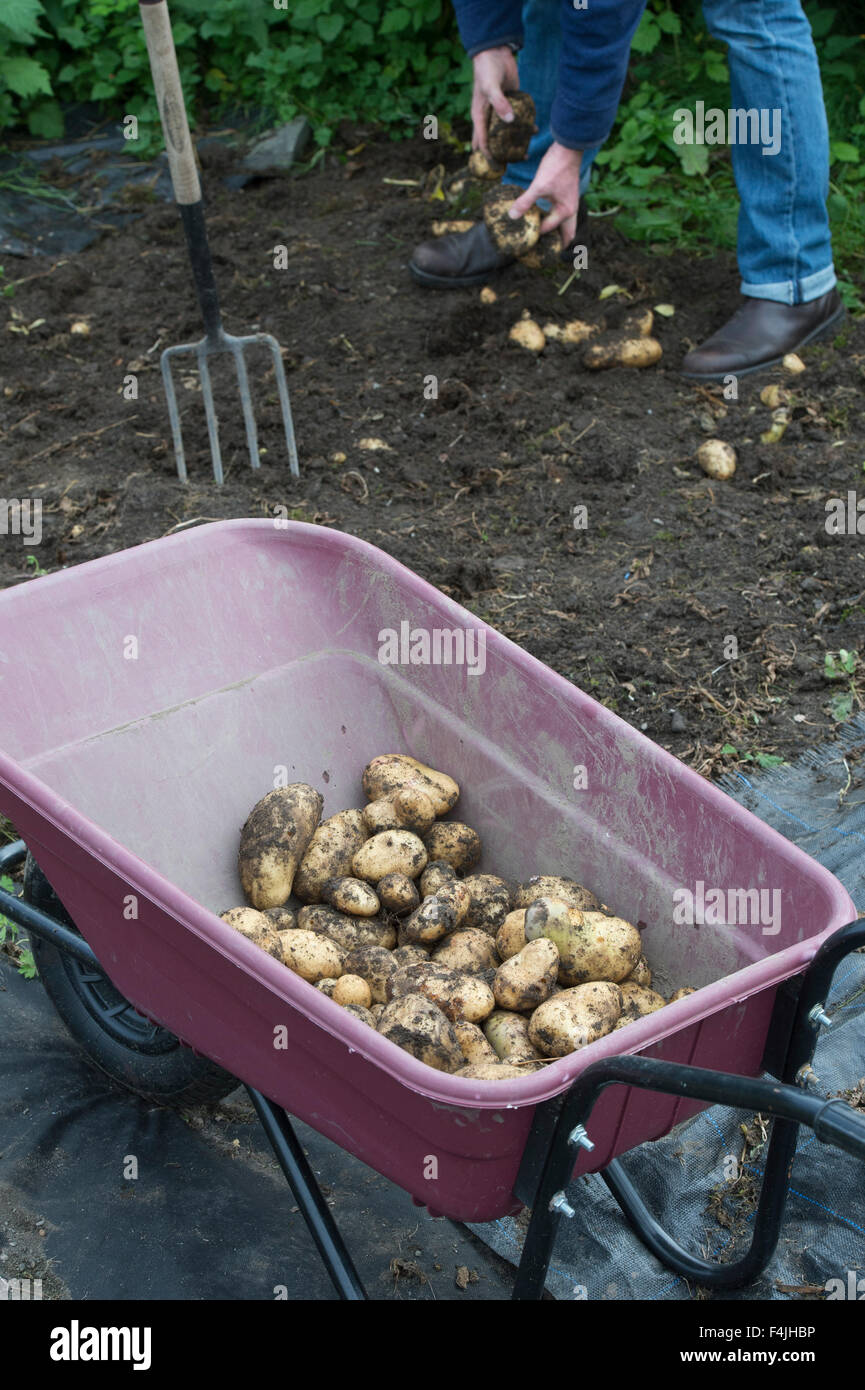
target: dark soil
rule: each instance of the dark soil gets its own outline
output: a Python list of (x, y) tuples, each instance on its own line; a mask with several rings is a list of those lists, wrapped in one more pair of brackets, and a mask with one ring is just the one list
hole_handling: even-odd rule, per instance
[[(227, 481), (214, 486), (195, 372), (178, 370), (191, 483), (176, 478), (159, 366), (160, 349), (202, 334), (177, 212), (172, 206), (145, 203), (139, 219), (57, 264), (4, 258), (7, 281), (28, 278), (0, 303), (0, 454), (3, 498), (42, 498), (45, 539), (32, 554), (46, 571), (157, 537), (189, 519), (271, 515), (280, 504), (295, 518), (352, 532), (389, 552), (707, 775), (735, 763), (737, 754), (791, 756), (833, 733), (829, 701), (846, 687), (823, 677), (825, 653), (865, 648), (865, 535), (827, 535), (825, 501), (865, 485), (865, 320), (849, 321), (834, 341), (802, 353), (808, 370), (795, 377), (779, 367), (740, 381), (738, 401), (683, 380), (676, 371), (685, 351), (722, 323), (738, 305), (738, 276), (732, 256), (703, 260), (626, 242), (612, 217), (591, 218), (590, 267), (559, 294), (568, 274), (512, 268), (496, 280), (497, 302), (482, 306), (477, 289), (441, 294), (416, 288), (407, 272), (408, 254), (436, 217), (466, 215), (466, 204), (435, 197), (437, 159), (454, 171), (462, 158), (433, 141), (395, 146), (357, 128), (315, 173), (227, 190), (220, 181), (235, 157), (223, 150), (203, 159), (210, 235), (227, 324), (232, 332), (271, 331), (284, 348), (301, 462), (300, 480), (289, 478), (272, 374), (264, 355), (254, 364), (262, 467), (251, 472), (230, 369), (216, 373)], [(664, 360), (652, 369), (587, 372), (579, 349), (550, 342), (539, 359), (508, 341), (508, 330), (526, 308), (542, 322), (578, 317), (615, 326), (627, 309), (673, 303), (674, 318), (655, 317)], [(716, 435), (739, 451), (733, 480), (711, 483), (694, 461), (698, 444)], [(776, 443), (760, 442), (773, 417), (759, 392), (774, 381), (789, 392), (792, 421)], [(27, 548), (13, 535), (0, 547), (0, 584), (32, 582)], [(137, 375), (139, 399), (124, 399), (124, 377)], [(287, 269), (274, 270), (274, 246), (287, 247)], [(574, 529), (574, 507), (587, 507), (587, 528)], [(70, 332), (75, 320), (86, 321), (88, 335)], [(630, 295), (599, 296), (610, 284)], [(854, 674), (852, 710), (862, 707)]]

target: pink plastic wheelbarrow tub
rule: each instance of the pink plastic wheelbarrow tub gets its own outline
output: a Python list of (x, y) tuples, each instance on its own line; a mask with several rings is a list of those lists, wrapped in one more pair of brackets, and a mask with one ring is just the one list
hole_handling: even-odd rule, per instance
[[(753, 1077), (759, 1073), (777, 987), (806, 968), (825, 939), (857, 914), (845, 890), (827, 871), (633, 728), (385, 554), (348, 534), (303, 524), (242, 520), (202, 526), (0, 593), (0, 809), (15, 825), (113, 983), (141, 1012), (436, 1210), (458, 1220), (485, 1221), (516, 1209), (515, 1178), (537, 1105), (565, 1091), (593, 1061), (634, 1053)], [(482, 869), (518, 880), (541, 872), (570, 874), (643, 930), (644, 948), (663, 987), (696, 986), (696, 993), (524, 1078), (508, 1083), (478, 1082), (434, 1071), (402, 1051), (231, 930), (215, 914), (243, 901), (235, 866), (239, 828), (280, 770), (321, 790), (325, 815), (362, 803), (360, 772), (374, 754), (405, 751), (456, 776), (463, 790), (456, 814), (482, 834)], [(591, 1152), (581, 1151), (575, 1172), (602, 1170), (616, 1155), (659, 1136), (700, 1107), (692, 1100), (617, 1085), (602, 1095), (590, 1117)], [(414, 631), (483, 633), (485, 661), (462, 664), (382, 664), (382, 632)], [(676, 922), (676, 891), (707, 895), (713, 889), (764, 890), (773, 918), (739, 925)]]

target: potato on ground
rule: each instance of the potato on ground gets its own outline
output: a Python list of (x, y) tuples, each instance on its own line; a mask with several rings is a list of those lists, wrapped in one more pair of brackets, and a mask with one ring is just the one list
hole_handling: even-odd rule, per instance
[(495, 938), (497, 952), (503, 961), (507, 960), (519, 953), (527, 943), (525, 932), (525, 923), (526, 909), (522, 908), (510, 912), (506, 917)]
[(454, 1031), (467, 1064), (479, 1064), (491, 1062), (495, 1063), (499, 1061), (498, 1056), (486, 1038), (482, 1030), (477, 1024), (468, 1022), (464, 1020), (457, 1020), (453, 1025)]
[(265, 913), (246, 907), (237, 907), (221, 913), (221, 919), (243, 936), (281, 962), (283, 958), (282, 946), (278, 932)]
[(552, 923), (545, 928), (543, 935), (557, 946), (561, 960), (558, 981), (562, 986), (569, 987), (592, 981), (622, 982), (631, 974), (642, 952), (640, 934), (634, 926), (623, 919), (598, 912), (581, 912), (570, 908), (571, 924)]
[(374, 917), (381, 911), (381, 904), (378, 897), (368, 883), (356, 878), (345, 876), (327, 880), (322, 886), (320, 896), (322, 902), (345, 914), (363, 917)]
[(436, 817), (434, 800), (420, 783), (407, 783), (390, 797), (382, 797), (368, 804), (363, 813), (365, 824), (371, 835), (388, 829), (407, 828), (420, 835), (430, 828)]
[(389, 874), (400, 873), (413, 880), (419, 876), (428, 862), (428, 854), (421, 839), (411, 831), (399, 829), (376, 834), (364, 843), (352, 859), (352, 875), (371, 883), (376, 883)]
[(434, 948), (431, 959), (435, 962), (462, 973), (475, 974), (491, 969), (497, 969), (500, 963), (493, 939), (484, 931), (477, 928), (462, 928), (447, 936)]
[(524, 909), (537, 899), (543, 897), (555, 898), (581, 910), (598, 910), (601, 906), (595, 895), (572, 878), (552, 875), (537, 875), (517, 885), (513, 898), (513, 909)]
[(271, 791), (256, 804), (242, 827), (238, 861), (241, 882), (244, 892), (255, 908), (264, 909), (283, 906), (290, 896), (297, 870), (319, 824), (323, 802), (321, 795), (308, 784), (298, 783)]
[(512, 891), (510, 885), (504, 880), (494, 875), (486, 874), (475, 874), (462, 879), (463, 887), (469, 892), (469, 904), (464, 923), (466, 927), (478, 928), (494, 936), (503, 923), (511, 908)]
[(414, 910), (420, 904), (420, 895), (414, 882), (402, 873), (390, 873), (376, 883), (376, 891), (384, 908), (395, 915), (404, 915)]
[(481, 855), (481, 841), (476, 832), (464, 823), (454, 822), (437, 822), (423, 838), (423, 842), (430, 860), (445, 860), (459, 873), (466, 873), (478, 863)]
[(330, 996), (335, 1002), (341, 1005), (357, 1005), (368, 1010), (372, 1002), (371, 991), (367, 982), (359, 976), (351, 974), (345, 974), (338, 979)]
[(295, 896), (303, 902), (309, 903), (317, 901), (323, 884), (333, 878), (351, 875), (353, 857), (368, 838), (360, 810), (350, 809), (338, 813), (321, 822), (314, 834), (296, 874), (293, 889)]
[(360, 946), (349, 952), (345, 958), (343, 973), (355, 974), (365, 981), (369, 986), (373, 1003), (387, 1003), (386, 987), (388, 979), (395, 973), (398, 968), (390, 951), (378, 946)]
[(500, 254), (516, 257), (524, 255), (533, 248), (539, 239), (542, 214), (536, 204), (529, 208), (525, 214), (515, 219), (509, 217), (509, 208), (526, 191), (513, 185), (502, 184), (491, 190), (484, 200), (483, 216), (487, 231)]
[(536, 115), (534, 101), (529, 93), (521, 91), (509, 91), (505, 94), (513, 113), (513, 120), (507, 122), (490, 107), (487, 137), (487, 146), (491, 160), (500, 166), (525, 160), (536, 125)]
[(327, 936), (347, 951), (363, 945), (379, 946), (389, 950), (396, 944), (396, 931), (392, 925), (380, 917), (351, 917), (323, 904), (307, 904), (297, 915), (297, 926), (302, 929), (317, 932)]
[(443, 860), (434, 860), (427, 865), (419, 880), (421, 896), (425, 898), (434, 894), (447, 882), (453, 881), (457, 878), (456, 871), (452, 865)]
[(467, 976), (429, 962), (410, 965), (396, 972), (387, 981), (387, 998), (392, 999), (408, 994), (419, 993), (432, 1000), (452, 1022), (460, 1019), (475, 1023), (480, 1022), (492, 1012), (495, 1006), (494, 996), (489, 986), (475, 976)]
[(456, 914), (452, 904), (439, 899), (437, 894), (422, 901), (420, 906), (400, 925), (399, 944), (412, 944), (431, 945), (453, 932), (456, 926)]
[(483, 1032), (499, 1059), (516, 1063), (536, 1060), (542, 1055), (529, 1040), (529, 1019), (522, 1015), (508, 1011), (497, 1009), (486, 1018), (483, 1027)]
[(548, 1000), (536, 1009), (529, 1022), (528, 1033), (530, 1043), (546, 1056), (557, 1057), (567, 1055), (597, 1040), (613, 1031), (622, 1011), (622, 996), (618, 985), (608, 982), (589, 982), (563, 991)]
[(583, 354), (582, 361), (584, 366), (591, 370), (605, 369), (617, 366), (623, 367), (642, 368), (655, 364), (663, 355), (661, 344), (654, 337), (637, 337), (635, 338), (615, 338), (590, 345)]
[(400, 997), (387, 1004), (378, 1018), (377, 1029), (379, 1033), (416, 1058), (437, 1070), (453, 1073), (465, 1065), (465, 1060), (452, 1026), (442, 1011), (424, 995), (415, 993)]
[(531, 1063), (520, 1065), (499, 1061), (467, 1065), (460, 1069), (455, 1075), (468, 1079), (497, 1081), (516, 1080), (541, 1068), (538, 1063)]
[(432, 800), (435, 816), (442, 816), (452, 809), (459, 797), (459, 787), (453, 778), (430, 767), (407, 755), (399, 754), (384, 754), (373, 759), (364, 770), (362, 779), (363, 789), (368, 801), (372, 802), (384, 797), (392, 797), (407, 784), (421, 787)]
[(344, 973), (346, 954), (343, 948), (327, 937), (317, 933), (299, 928), (278, 933), (282, 945), (284, 962), (292, 971), (311, 983), (328, 978), (338, 978)]
[(661, 995), (649, 988), (626, 981), (620, 985), (623, 1001), (622, 1013), (616, 1024), (617, 1029), (623, 1027), (628, 1023), (657, 1011), (666, 1006), (666, 1001)]
[(556, 981), (559, 968), (559, 952), (551, 941), (542, 938), (531, 942), (517, 955), (502, 964), (496, 972), (493, 991), (498, 1008), (514, 1012), (523, 1012), (536, 1007), (548, 999)]

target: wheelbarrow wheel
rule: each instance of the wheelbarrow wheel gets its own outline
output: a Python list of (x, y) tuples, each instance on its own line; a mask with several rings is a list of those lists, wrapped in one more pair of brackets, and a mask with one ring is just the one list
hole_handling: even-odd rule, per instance
[[(140, 1014), (105, 975), (79, 961), (50, 942), (33, 934), (30, 939), (39, 976), (51, 1001), (77, 1043), (93, 1066), (122, 1086), (157, 1104), (180, 1107), (216, 1102), (239, 1086), (236, 1077), (185, 1047), (174, 1034)], [(77, 932), (77, 928), (31, 854), (26, 854), (22, 898)]]

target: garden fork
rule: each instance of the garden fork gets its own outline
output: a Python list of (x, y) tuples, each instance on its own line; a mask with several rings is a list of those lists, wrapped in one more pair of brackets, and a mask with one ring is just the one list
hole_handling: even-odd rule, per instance
[(178, 477), (185, 482), (187, 474), (177, 400), (171, 369), (171, 359), (184, 354), (196, 355), (206, 416), (215, 481), (223, 483), (223, 468), (208, 357), (228, 351), (234, 359), (252, 469), (260, 468), (257, 434), (243, 348), (256, 344), (268, 347), (272, 355), (292, 476), (299, 476), (299, 469), (287, 385), (279, 344), (271, 334), (261, 332), (239, 337), (224, 332), (206, 230), (201, 189), (191, 140), (166, 0), (140, 0), (140, 7), (175, 197), (181, 215), (198, 299), (204, 319), (205, 336), (197, 342), (166, 347), (161, 355), (161, 368), (172, 430)]

